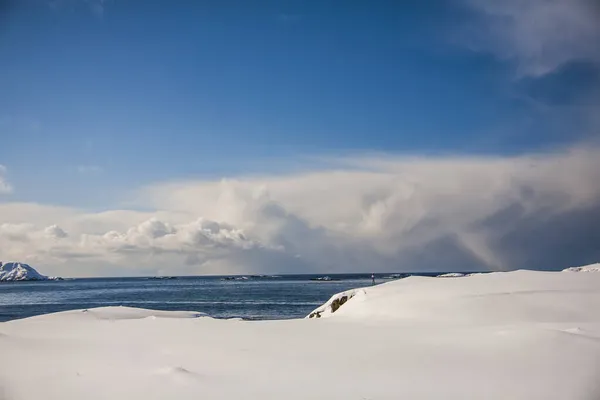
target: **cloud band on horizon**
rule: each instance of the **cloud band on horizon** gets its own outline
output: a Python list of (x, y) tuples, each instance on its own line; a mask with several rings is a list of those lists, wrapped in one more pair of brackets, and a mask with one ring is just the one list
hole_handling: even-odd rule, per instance
[(42, 266), (50, 273), (70, 276), (105, 275), (259, 273), (278, 273), (378, 271), (499, 270), (522, 268), (559, 268), (596, 261), (600, 256), (600, 149), (579, 147), (559, 152), (506, 157), (460, 156), (355, 157), (334, 162), (335, 168), (287, 175), (160, 183), (137, 190), (136, 207), (155, 211), (115, 210), (93, 213), (69, 208), (21, 203), (0, 203), (0, 250), (2, 257), (21, 260)]

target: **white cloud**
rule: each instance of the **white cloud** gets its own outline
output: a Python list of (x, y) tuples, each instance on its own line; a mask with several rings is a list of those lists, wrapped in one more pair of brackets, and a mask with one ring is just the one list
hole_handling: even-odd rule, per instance
[(20, 223), (16, 224), (12, 223), (4, 223), (0, 225), (0, 236), (8, 239), (12, 241), (21, 241), (26, 242), (29, 240), (29, 236), (30, 232), (34, 229), (34, 225), (27, 223)]
[(57, 225), (53, 225), (46, 227), (44, 231), (47, 236), (52, 238), (59, 239), (65, 238), (69, 235), (62, 228)]
[(13, 189), (12, 187), (7, 180), (6, 175), (7, 170), (5, 169), (7, 168), (2, 165), (0, 165), (0, 195), (5, 194), (12, 193)]
[(112, 210), (98, 213), (32, 204), (0, 204), (0, 258), (22, 259), (38, 265), (44, 273), (72, 275), (109, 274), (135, 275), (161, 272), (166, 274), (277, 272), (491, 269), (535, 267), (560, 267), (591, 262), (600, 257), (600, 249), (594, 241), (600, 231), (600, 149), (591, 147), (554, 153), (512, 157), (371, 157), (336, 160), (337, 169), (289, 175), (207, 181), (161, 183), (139, 190), (136, 205), (153, 211)]
[(600, 61), (600, 6), (598, 2), (591, 0), (466, 0), (475, 10), (481, 13), (483, 19), (475, 31), (470, 31), (465, 40), (476, 49), (492, 52), (502, 58), (515, 60), (519, 65), (521, 75), (539, 76), (553, 71), (562, 65), (571, 61), (585, 60)]

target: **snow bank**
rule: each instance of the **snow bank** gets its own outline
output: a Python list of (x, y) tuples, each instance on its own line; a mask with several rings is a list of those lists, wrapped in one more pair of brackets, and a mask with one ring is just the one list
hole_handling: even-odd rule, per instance
[(130, 400), (181, 399), (256, 399), (267, 400), (346, 399), (350, 400), (443, 399), (557, 399), (600, 399), (600, 274), (517, 272), (474, 275), (466, 279), (444, 279), (413, 277), (339, 294), (330, 299), (328, 307), (345, 295), (349, 298), (333, 312), (323, 311), (329, 318), (254, 322), (195, 318), (199, 313), (169, 313), (127, 308), (108, 308), (74, 311), (0, 323), (0, 396), (1, 400), (54, 399), (126, 399)]
[(57, 279), (55, 278), (50, 278), (39, 273), (32, 267), (27, 264), (16, 262), (9, 262), (2, 264), (0, 261), (0, 281), (19, 281), (36, 280), (40, 280)]
[(564, 269), (563, 272), (600, 272), (600, 263), (595, 263), (597, 264), (592, 264), (584, 266), (576, 267), (572, 267)]
[[(118, 307), (102, 307), (82, 310), (80, 311), (96, 319), (112, 320), (154, 318), (196, 318), (206, 316), (205, 313), (186, 311), (161, 311), (120, 306)], [(75, 315), (79, 311), (69, 311), (65, 313)]]

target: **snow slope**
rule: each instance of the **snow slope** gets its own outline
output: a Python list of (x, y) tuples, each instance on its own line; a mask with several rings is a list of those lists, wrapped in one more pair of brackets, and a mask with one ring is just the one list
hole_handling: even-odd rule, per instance
[[(519, 270), (511, 272), (501, 272), (472, 275), (464, 279), (442, 279), (414, 276), (368, 288), (353, 290), (354, 296), (350, 299), (334, 313), (324, 312), (321, 317), (334, 316), (340, 318), (364, 320), (370, 319), (403, 321), (403, 323), (492, 324), (537, 323), (564, 321), (600, 320), (600, 316), (589, 315), (591, 310), (600, 312), (600, 277), (575, 274)], [(332, 297), (325, 306), (332, 302), (343, 293)]]
[(600, 272), (600, 263), (595, 263), (597, 264), (592, 264), (584, 266), (576, 267), (572, 267), (562, 270), (565, 272)]
[(445, 279), (414, 277), (347, 292), (354, 295), (326, 318), (285, 321), (263, 321), (217, 320), (194, 313), (169, 313), (126, 308), (107, 308), (68, 312), (0, 323), (0, 396), (1, 400), (42, 399), (274, 399), (298, 400), (317, 399), (371, 400), (394, 399), (600, 399), (600, 274), (561, 273), (518, 271), (475, 275), (465, 279)]
[(48, 277), (43, 275), (39, 273), (33, 268), (27, 264), (16, 262), (8, 262), (4, 264), (0, 263), (0, 281), (13, 281), (36, 280), (45, 280), (49, 279)]

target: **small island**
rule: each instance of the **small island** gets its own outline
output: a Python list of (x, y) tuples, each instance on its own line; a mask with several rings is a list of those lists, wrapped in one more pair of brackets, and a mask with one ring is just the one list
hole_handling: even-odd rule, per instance
[(32, 267), (30, 265), (18, 262), (10, 262), (2, 263), (0, 260), (0, 282), (32, 281), (62, 280), (60, 277), (49, 277), (41, 274)]

